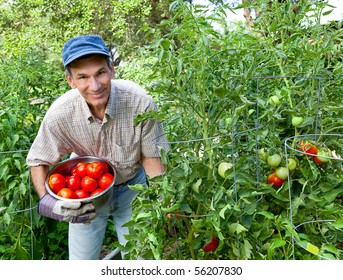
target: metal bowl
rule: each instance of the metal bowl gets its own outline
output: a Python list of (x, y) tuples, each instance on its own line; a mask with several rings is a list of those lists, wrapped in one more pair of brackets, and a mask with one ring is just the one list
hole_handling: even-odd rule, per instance
[[(92, 202), (94, 206), (97, 211), (104, 210), (103, 207), (108, 206), (108, 202), (111, 198), (113, 194), (113, 190), (115, 178), (115, 174), (116, 175), (114, 166), (108, 161), (101, 158), (90, 156), (82, 156), (78, 157), (71, 158), (60, 163), (51, 169), (48, 173), (45, 180), (45, 187), (49, 194), (59, 200), (70, 201), (79, 201), (85, 203)], [(50, 189), (48, 182), (50, 176), (54, 173), (58, 173), (67, 176), (71, 173), (71, 171), (78, 163), (83, 162), (88, 163), (93, 162), (97, 162), (99, 161), (104, 162), (108, 164), (109, 171), (114, 177), (112, 184), (106, 189), (102, 192), (94, 196), (80, 199), (69, 199), (58, 196)]]

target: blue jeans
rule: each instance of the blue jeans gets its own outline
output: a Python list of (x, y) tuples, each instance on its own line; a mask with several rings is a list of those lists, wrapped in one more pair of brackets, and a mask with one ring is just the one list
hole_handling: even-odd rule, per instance
[(109, 211), (98, 213), (98, 216), (89, 224), (77, 224), (69, 223), (69, 260), (98, 260), (103, 243), (109, 216), (113, 216), (114, 223), (117, 234), (118, 240), (121, 244), (125, 244), (127, 241), (124, 235), (128, 235), (128, 228), (123, 226), (126, 222), (130, 221), (132, 210), (130, 205), (131, 201), (138, 192), (128, 188), (128, 185), (143, 184), (147, 184), (144, 169), (142, 168), (134, 178), (123, 185), (115, 186), (112, 199), (109, 203), (108, 208)]

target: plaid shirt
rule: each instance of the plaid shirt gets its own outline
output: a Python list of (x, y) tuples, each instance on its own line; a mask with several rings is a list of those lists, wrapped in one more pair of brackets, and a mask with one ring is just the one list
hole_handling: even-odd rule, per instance
[(104, 118), (101, 122), (93, 116), (86, 102), (77, 89), (70, 90), (57, 99), (47, 111), (37, 135), (31, 147), (26, 160), (29, 166), (47, 165), (51, 166), (56, 164), (63, 157), (71, 153), (80, 156), (94, 156), (106, 159), (114, 165), (117, 173), (115, 184), (121, 184), (133, 178), (142, 166), (140, 159), (142, 154), (147, 157), (159, 157), (159, 149), (170, 150), (166, 139), (162, 124), (157, 120), (147, 120), (134, 127), (134, 119), (137, 115), (150, 110), (156, 110), (156, 106), (151, 96), (147, 95), (145, 90), (133, 82), (122, 80), (112, 80), (111, 91)]

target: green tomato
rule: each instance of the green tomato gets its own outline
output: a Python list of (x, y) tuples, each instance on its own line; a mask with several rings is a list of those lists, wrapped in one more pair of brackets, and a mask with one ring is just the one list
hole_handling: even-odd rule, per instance
[(267, 161), (268, 165), (273, 168), (278, 167), (281, 162), (281, 156), (278, 154), (274, 154), (269, 156), (268, 155)]
[(227, 162), (223, 161), (225, 162), (221, 162), (218, 167), (218, 173), (224, 180), (228, 176), (227, 171), (231, 169), (232, 167), (232, 163)]
[(268, 101), (270, 105), (276, 105), (276, 106), (281, 104), (281, 102), (278, 96), (276, 95), (274, 95), (270, 97)]
[(262, 148), (258, 150), (258, 155), (261, 161), (262, 160), (264, 162), (266, 162), (268, 157), (268, 155), (265, 149), (266, 148)]
[(291, 158), (289, 158), (288, 161), (288, 169), (291, 171), (295, 170), (297, 166), (297, 163), (295, 159)]
[(304, 119), (303, 117), (293, 116), (292, 119), (292, 125), (295, 127), (297, 127), (302, 123)]
[(285, 167), (278, 167), (275, 172), (277, 176), (278, 177), (283, 180), (285, 180), (288, 176), (288, 169)]
[(328, 158), (332, 156), (331, 153), (331, 152), (324, 150), (319, 150), (317, 154), (317, 157), (320, 162), (325, 163), (329, 162), (330, 160), (330, 158)]

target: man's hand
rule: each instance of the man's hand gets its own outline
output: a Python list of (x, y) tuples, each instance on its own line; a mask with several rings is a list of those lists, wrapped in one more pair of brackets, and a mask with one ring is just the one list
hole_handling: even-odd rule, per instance
[(74, 201), (66, 201), (58, 200), (49, 194), (45, 194), (40, 200), (38, 204), (38, 213), (43, 216), (48, 217), (60, 221), (64, 221), (74, 223), (88, 223), (92, 220), (97, 216), (94, 206), (91, 202), (83, 204), (78, 201), (72, 202)]

